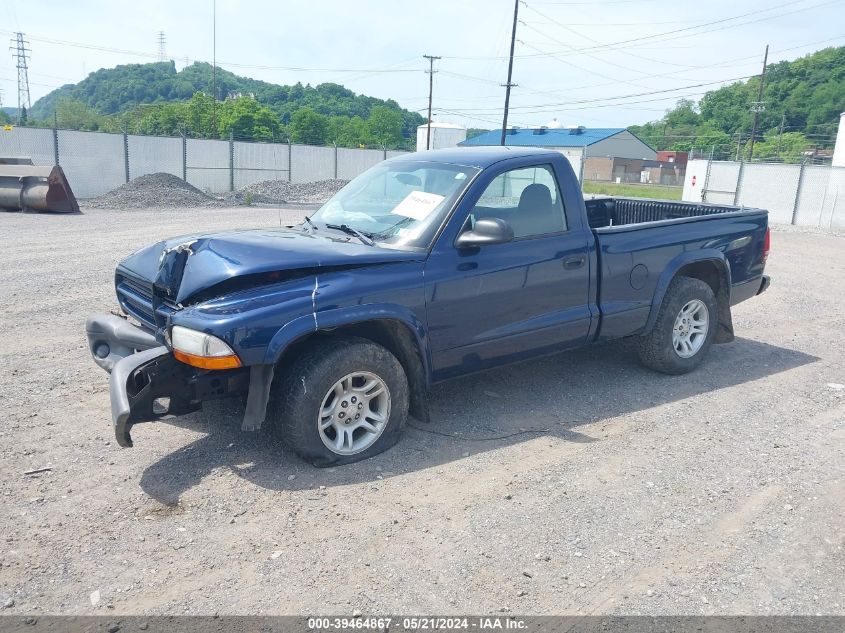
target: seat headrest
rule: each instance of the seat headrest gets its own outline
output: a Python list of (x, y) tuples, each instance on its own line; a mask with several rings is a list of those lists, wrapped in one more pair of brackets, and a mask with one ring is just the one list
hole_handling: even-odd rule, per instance
[(537, 208), (550, 207), (553, 205), (551, 193), (548, 187), (543, 184), (535, 183), (527, 186), (523, 191), (520, 197), (518, 208), (531, 207)]

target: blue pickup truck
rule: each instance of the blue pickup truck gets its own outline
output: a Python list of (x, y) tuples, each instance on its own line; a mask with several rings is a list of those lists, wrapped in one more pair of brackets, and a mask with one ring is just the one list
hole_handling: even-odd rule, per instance
[(428, 423), (427, 390), (432, 384), (481, 370), (612, 339), (635, 337), (642, 363), (660, 372), (682, 374), (699, 366), (712, 344), (733, 341), (731, 306), (763, 292), (770, 285), (764, 270), (770, 242), (767, 211), (705, 204), (618, 198), (585, 199), (568, 161), (561, 153), (531, 148), (481, 147), (409, 154), (382, 162), (349, 183), (315, 213), (296, 226), (198, 234), (165, 240), (130, 255), (118, 265), (114, 281), (122, 315), (93, 314), (85, 326), (94, 362), (110, 372), (111, 411), (118, 444), (131, 447), (131, 426), (198, 410), (206, 399), (244, 396), (243, 430), (271, 427), (281, 440), (312, 464), (324, 466), (356, 462), (394, 445), (409, 414)]

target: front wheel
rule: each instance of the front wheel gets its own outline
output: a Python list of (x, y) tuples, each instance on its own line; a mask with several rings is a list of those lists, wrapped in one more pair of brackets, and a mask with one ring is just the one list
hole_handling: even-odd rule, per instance
[(653, 329), (650, 333), (641, 337), (639, 343), (639, 356), (644, 365), (654, 370), (669, 374), (681, 374), (689, 372), (702, 362), (712, 343), (716, 330), (718, 316), (716, 300), (710, 285), (698, 279), (679, 276), (672, 281), (666, 293)]
[(350, 338), (327, 338), (316, 342), (284, 371), (274, 389), (270, 412), (277, 437), (311, 464), (321, 467), (352, 463), (378, 454), (395, 444), (408, 415), (409, 392), (407, 378), (400, 362), (387, 349), (367, 339)]

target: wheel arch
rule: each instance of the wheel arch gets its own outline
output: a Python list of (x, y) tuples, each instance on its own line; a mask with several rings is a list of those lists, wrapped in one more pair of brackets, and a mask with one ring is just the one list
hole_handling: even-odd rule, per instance
[(397, 306), (382, 306), (366, 305), (345, 309), (327, 310), (307, 317), (311, 321), (306, 329), (303, 323), (292, 322), (277, 333), (268, 349), (265, 362), (274, 366), (283, 365), (300, 354), (316, 341), (335, 336), (352, 336), (367, 339), (386, 348), (399, 360), (408, 378), (410, 399), (410, 413), (418, 419), (428, 423), (429, 417), (426, 396), (431, 374), (426, 331), (422, 323), (407, 309)]
[(707, 249), (682, 253), (668, 264), (659, 280), (653, 297), (649, 316), (643, 333), (651, 332), (657, 320), (659, 311), (671, 282), (678, 277), (688, 277), (698, 279), (708, 284), (713, 291), (717, 304), (717, 327), (714, 343), (727, 343), (734, 339), (730, 302), (731, 282), (731, 273), (729, 264), (721, 251)]

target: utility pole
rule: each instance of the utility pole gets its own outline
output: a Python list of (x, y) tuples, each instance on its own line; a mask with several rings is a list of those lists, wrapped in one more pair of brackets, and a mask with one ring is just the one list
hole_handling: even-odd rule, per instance
[(504, 146), (506, 141), (507, 125), (510, 95), (511, 87), (515, 85), (512, 82), (512, 76), (514, 53), (518, 15), (518, 9), (520, 0), (515, 0), (514, 7), (512, 34), (510, 49), (508, 71), (507, 82), (505, 85), (506, 89), (502, 128), (500, 145)]
[(740, 131), (738, 134), (736, 157), (735, 161), (739, 161), (740, 160), (741, 152), (741, 146), (742, 134)]
[(441, 57), (429, 55), (423, 55), (424, 58), (429, 60), (430, 67), (428, 71), (426, 71), (429, 75), (429, 87), (428, 110), (427, 137), (426, 140), (426, 150), (430, 150), (431, 134), (432, 110), (433, 86), (433, 76), (434, 72), (433, 65), (434, 61), (441, 59)]
[(10, 48), (16, 61), (16, 65), (18, 73), (17, 80), (18, 103), (17, 118), (17, 123), (21, 125), (22, 117), (31, 110), (30, 94), (28, 76), (28, 54), (31, 50), (26, 46), (30, 43), (24, 40), (24, 34), (21, 32), (17, 32), (13, 44)]
[(769, 46), (767, 44), (764, 55), (762, 74), (761, 72), (757, 101), (752, 104), (752, 109), (754, 113), (754, 118), (750, 141), (749, 161), (753, 159), (753, 152), (759, 118), (759, 113), (765, 109), (765, 105), (763, 101), (763, 93), (765, 76)]
[(212, 114), (212, 135), (215, 136), (217, 132), (216, 105), (217, 101), (216, 70), (216, 0), (213, 0), (213, 57), (212, 80), (213, 105)]
[(781, 155), (781, 144), (782, 138), (785, 122), (785, 112), (782, 116), (779, 132), (778, 141), (777, 154), (779, 159)]
[(166, 50), (166, 37), (164, 31), (158, 31), (158, 61), (163, 62), (167, 61)]

